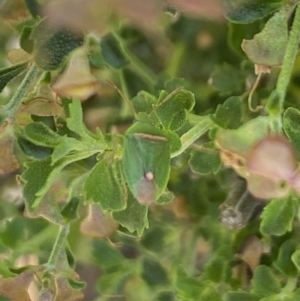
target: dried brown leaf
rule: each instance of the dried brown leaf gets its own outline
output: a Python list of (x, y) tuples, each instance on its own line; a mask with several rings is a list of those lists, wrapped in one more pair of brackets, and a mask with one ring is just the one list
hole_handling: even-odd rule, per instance
[(241, 259), (246, 263), (247, 263), (250, 268), (253, 273), (255, 269), (258, 265), (259, 265), (261, 256), (262, 256), (263, 252), (264, 251), (263, 246), (260, 240), (257, 236), (251, 236), (246, 239), (246, 240), (243, 245), (241, 253), (240, 253), (236, 256)]
[(1, 127), (0, 128), (0, 175), (10, 173), (14, 171), (19, 168), (19, 164), (14, 154), (14, 140), (15, 140), (13, 132), (12, 125), (5, 121), (4, 121)]
[(83, 49), (78, 49), (73, 52), (67, 67), (64, 72), (59, 78), (53, 85), (52, 88), (57, 94), (68, 97), (75, 97), (80, 99), (85, 100), (91, 96), (96, 93), (97, 87), (98, 86), (97, 79), (92, 75), (90, 71), (89, 62), (86, 54)]
[(28, 288), (33, 279), (34, 275), (34, 273), (32, 270), (28, 269), (23, 272), (15, 277), (4, 278), (0, 278), (0, 294), (14, 301), (31, 301), (31, 300), (28, 293)]
[(11, 49), (8, 51), (7, 58), (10, 63), (14, 65), (14, 64), (18, 64), (23, 63), (30, 60), (33, 57), (21, 48), (17, 48), (19, 49)]
[(80, 228), (81, 232), (89, 236), (100, 238), (107, 237), (111, 236), (117, 229), (118, 227), (118, 223), (111, 218), (109, 214), (104, 214), (103, 212), (98, 205), (94, 204), (90, 204), (88, 208), (88, 213), (87, 217), (83, 220), (80, 226)]

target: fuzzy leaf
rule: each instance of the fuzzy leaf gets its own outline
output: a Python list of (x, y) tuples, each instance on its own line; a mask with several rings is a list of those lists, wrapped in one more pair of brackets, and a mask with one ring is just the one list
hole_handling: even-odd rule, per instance
[(21, 177), (26, 182), (24, 188), (24, 196), (26, 207), (28, 211), (33, 211), (32, 207), (35, 201), (36, 197), (36, 193), (43, 187), (47, 180), (47, 179), (54, 167), (51, 166), (51, 162), (50, 158), (45, 158), (47, 159), (36, 161), (32, 161), (25, 164), (27, 168), (24, 172)]
[(240, 70), (231, 65), (224, 63), (224, 64), (216, 66), (211, 74), (209, 83), (211, 84), (214, 89), (218, 91), (222, 95), (239, 94), (243, 91), (245, 83), (246, 78), (246, 74)]
[(26, 169), (21, 176), (22, 180), (25, 182), (24, 191), (24, 195), (26, 207), (29, 212), (36, 210), (45, 195), (63, 169), (68, 165), (74, 162), (79, 161), (91, 156), (96, 152), (89, 150), (72, 155), (70, 155), (58, 161), (52, 166), (51, 158), (46, 159), (37, 161), (32, 161), (25, 164)]
[(239, 128), (242, 124), (241, 120), (242, 118), (242, 103), (240, 97), (236, 97), (234, 96), (229, 98), (222, 104), (218, 105), (215, 114), (211, 116), (212, 120), (220, 126), (226, 129), (235, 129)]
[(39, 122), (35, 122), (28, 124), (25, 128), (25, 137), (30, 141), (37, 145), (48, 147), (55, 147), (63, 141), (64, 139), (65, 138), (59, 135), (48, 127), (45, 123)]
[(7, 84), (14, 78), (24, 71), (25, 70), (27, 66), (27, 61), (26, 63), (22, 63), (8, 67), (0, 69), (0, 92), (2, 92), (2, 91)]
[(255, 269), (254, 275), (251, 282), (252, 284), (252, 288), (251, 292), (252, 292), (260, 296), (267, 296), (280, 293), (281, 289), (280, 285), (278, 281), (270, 268), (264, 265), (261, 265)]
[(86, 196), (86, 201), (92, 201), (99, 204), (104, 212), (110, 210), (114, 211), (118, 211), (124, 209), (126, 205), (126, 195), (124, 189), (122, 185), (118, 179), (120, 176), (120, 162), (107, 162), (103, 159), (97, 163), (88, 177), (84, 185), (84, 189)]
[(266, 22), (264, 29), (260, 33), (256, 34), (252, 40), (243, 40), (242, 47), (251, 61), (256, 65), (273, 66), (277, 66), (282, 64), (283, 59), (288, 39), (288, 34), (287, 13), (285, 8), (276, 13)]
[(225, 9), (226, 14), (225, 15), (231, 22), (238, 23), (250, 23), (254, 21), (262, 18), (273, 12), (281, 7), (281, 2), (277, 0), (237, 0), (223, 0), (222, 3)]
[(295, 204), (293, 198), (289, 197), (291, 198), (286, 199), (272, 200), (265, 208), (261, 216), (262, 220), (260, 230), (264, 235), (274, 235), (279, 236), (284, 234), (292, 229), (292, 225), (295, 213)]
[(67, 120), (67, 125), (68, 129), (76, 133), (87, 140), (95, 142), (94, 141), (95, 137), (96, 139), (98, 138), (87, 129), (83, 121), (83, 114), (82, 110), (81, 103), (78, 99), (76, 99), (69, 103), (68, 108), (69, 110)]
[(154, 107), (154, 106), (157, 102), (157, 100), (155, 96), (145, 91), (140, 91), (136, 96), (131, 99), (132, 104), (136, 112), (137, 113), (141, 112), (145, 112), (149, 115), (152, 111)]
[(165, 191), (156, 201), (155, 203), (161, 205), (162, 205), (172, 202), (175, 197), (173, 193), (169, 191)]
[(218, 172), (219, 169), (221, 165), (221, 161), (220, 158), (219, 153), (214, 147), (213, 142), (207, 142), (209, 143), (205, 143), (200, 147), (203, 147), (203, 150), (194, 150), (191, 152), (191, 156), (189, 160), (189, 165), (193, 172), (196, 173), (203, 174), (201, 175), (207, 174), (212, 172), (214, 173)]
[(185, 124), (186, 120), (186, 114), (194, 107), (195, 101), (194, 95), (192, 92), (185, 90), (181, 90), (176, 93), (176, 89), (173, 94), (169, 94), (163, 90), (161, 93), (158, 100), (157, 105), (154, 112), (165, 129), (169, 129), (173, 131), (177, 130)]
[(295, 108), (289, 107), (291, 108), (286, 109), (283, 116), (283, 124), (284, 130), (286, 134), (291, 141), (298, 154), (298, 158), (300, 155), (300, 111)]
[(113, 218), (117, 221), (123, 226), (128, 229), (128, 231), (132, 233), (132, 232), (136, 231), (139, 237), (140, 236), (142, 235), (145, 228), (148, 228), (149, 224), (148, 223), (148, 207), (142, 205), (135, 199), (131, 193), (129, 193), (127, 201), (127, 206), (125, 210), (116, 212), (113, 212)]
[(51, 28), (44, 20), (36, 27), (32, 35), (35, 42), (34, 57), (35, 62), (41, 69), (50, 71), (57, 69), (61, 66), (65, 59), (68, 54), (74, 49), (83, 45), (83, 36), (77, 32), (76, 33), (71, 30), (67, 28)]

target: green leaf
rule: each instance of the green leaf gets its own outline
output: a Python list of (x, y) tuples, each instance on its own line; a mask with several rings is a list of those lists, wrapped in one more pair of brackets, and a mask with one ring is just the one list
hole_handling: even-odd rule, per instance
[(222, 3), (225, 9), (226, 14), (225, 15), (231, 22), (240, 23), (250, 23), (254, 21), (262, 18), (273, 12), (281, 7), (282, 5), (281, 1), (275, 0), (223, 0)]
[(32, 36), (35, 42), (34, 53), (34, 59), (37, 65), (42, 69), (51, 71), (59, 68), (63, 63), (68, 54), (75, 49), (83, 45), (83, 35), (76, 33), (71, 30), (67, 28), (51, 28), (46, 21), (42, 21), (35, 29)]
[(260, 297), (256, 295), (252, 294), (248, 292), (238, 291), (233, 291), (226, 293), (224, 300), (225, 301), (242, 301), (240, 300), (247, 301), (259, 301), (260, 299)]
[(61, 214), (63, 217), (66, 223), (70, 223), (69, 222), (78, 218), (78, 214), (77, 212), (79, 204), (79, 198), (75, 197), (72, 197), (71, 199), (63, 209), (61, 212)]
[(173, 153), (179, 150), (181, 150), (180, 149), (182, 145), (180, 138), (178, 134), (172, 131), (166, 130), (164, 130), (164, 136), (168, 139), (170, 146), (170, 152)]
[(257, 33), (261, 31), (263, 21), (262, 23), (261, 19), (250, 24), (241, 24), (233, 23), (229, 22), (228, 27), (229, 28), (228, 35), (228, 43), (232, 50), (242, 58), (244, 59), (246, 56), (244, 51), (242, 50), (241, 45), (243, 40), (246, 39), (252, 39), (253, 36)]
[(24, 239), (25, 238), (26, 220), (22, 217), (16, 217), (9, 221), (6, 221), (4, 230), (0, 232), (0, 237), (3, 244), (8, 247), (12, 249), (16, 249)]
[(0, 92), (2, 92), (5, 86), (13, 79), (25, 70), (27, 66), (27, 62), (25, 63), (23, 63), (0, 69)]
[(35, 18), (39, 15), (39, 12), (41, 8), (39, 4), (36, 0), (25, 0), (27, 7), (32, 16)]
[(252, 40), (243, 40), (242, 47), (248, 57), (253, 63), (257, 65), (272, 66), (277, 66), (282, 64), (283, 59), (288, 39), (288, 27), (287, 20), (290, 12), (286, 8), (288, 7), (292, 8), (292, 6), (288, 6), (275, 14), (268, 20), (263, 29), (260, 33), (256, 34)]
[(164, 292), (160, 292), (152, 301), (174, 301), (176, 300), (175, 297), (174, 293), (171, 291), (162, 291)]
[(101, 39), (100, 44), (102, 51), (102, 55), (106, 63), (110, 66), (114, 68), (119, 69), (125, 67), (129, 62), (129, 60), (123, 48), (122, 44), (119, 40), (114, 34), (110, 33), (109, 33)]
[(283, 243), (280, 247), (279, 253), (277, 259), (273, 262), (273, 266), (279, 270), (281, 272), (292, 278), (297, 276), (297, 270), (294, 264), (291, 259), (292, 254), (296, 251), (297, 245), (297, 241), (293, 239), (289, 239), (284, 242)]
[(263, 297), (268, 296), (274, 294), (278, 294), (281, 292), (281, 288), (279, 283), (275, 276), (272, 272), (270, 268), (264, 265), (260, 265), (255, 269), (253, 277), (251, 282), (252, 284), (252, 288), (251, 292)]
[(176, 90), (176, 89), (184, 87), (187, 84), (185, 79), (183, 78), (173, 78), (171, 79), (166, 81), (164, 85), (165, 89), (168, 93), (170, 93)]
[(86, 195), (86, 201), (92, 201), (99, 204), (104, 212), (110, 210), (114, 211), (118, 211), (124, 209), (126, 205), (126, 191), (124, 191), (124, 184), (119, 181), (120, 175), (121, 163), (118, 161), (111, 162), (107, 162), (103, 159), (97, 163), (91, 172), (86, 181), (84, 187), (84, 191)]
[[(52, 162), (52, 164), (54, 164), (59, 160), (63, 158), (70, 153), (79, 152), (83, 151), (88, 149), (88, 144), (82, 142), (76, 139), (69, 137), (64, 137), (61, 141), (54, 149), (51, 156)], [(91, 150), (92, 148), (94, 146), (91, 146)]]
[(148, 114), (150, 114), (153, 110), (154, 107), (157, 102), (157, 98), (153, 95), (145, 91), (140, 91), (136, 96), (131, 99), (132, 104), (136, 112), (137, 113), (141, 112), (145, 112)]
[(149, 224), (148, 223), (148, 207), (146, 206), (140, 205), (138, 201), (135, 199), (131, 193), (129, 193), (127, 201), (127, 206), (125, 210), (116, 212), (113, 212), (113, 218), (117, 221), (123, 226), (128, 229), (128, 231), (132, 233), (132, 232), (136, 231), (139, 237), (140, 236), (142, 235), (145, 228), (148, 228)]
[(36, 196), (37, 192), (39, 192), (45, 184), (50, 174), (54, 168), (51, 165), (51, 158), (45, 158), (47, 159), (37, 161), (33, 161), (25, 163), (26, 169), (21, 176), (22, 180), (25, 181), (24, 192), (24, 198), (27, 210), (31, 213), (33, 210), (33, 205), (37, 197)]
[(180, 91), (168, 94), (166, 91), (161, 91), (154, 113), (158, 118), (163, 127), (170, 130), (174, 131), (179, 129), (186, 123), (187, 117), (187, 112), (191, 111), (195, 104), (195, 100), (194, 95), (192, 92), (185, 90), (180, 90)]
[(193, 277), (188, 277), (186, 273), (183, 268), (179, 267), (176, 272), (174, 279), (174, 285), (176, 289), (178, 296), (183, 299), (179, 299), (182, 300), (201, 300), (200, 297), (201, 293), (203, 289), (203, 285), (200, 281)]
[(235, 129), (239, 128), (242, 124), (241, 119), (242, 121), (242, 104), (241, 99), (240, 97), (232, 96), (234, 97), (230, 97), (222, 104), (218, 105), (218, 106), (214, 115), (211, 115), (211, 119), (217, 124), (222, 127), (226, 129)]
[(145, 257), (142, 261), (142, 275), (141, 275), (144, 281), (150, 286), (154, 286), (159, 285), (163, 286), (164, 285), (168, 285), (169, 283), (168, 275), (166, 271), (162, 265), (157, 261), (153, 259)]
[[(131, 273), (130, 269), (128, 272), (128, 268), (122, 270), (119, 266), (116, 272), (107, 273), (109, 272), (102, 274), (97, 284), (97, 288), (101, 294), (113, 295), (114, 294), (118, 291), (119, 287), (123, 285), (124, 281), (129, 277)], [(101, 266), (101, 262), (99, 262), (100, 267)]]
[(300, 268), (300, 250), (297, 250), (292, 254), (291, 259), (292, 261), (296, 267), (298, 271), (299, 274)]
[(161, 227), (152, 226), (149, 230), (145, 231), (145, 232), (141, 240), (141, 245), (145, 247), (147, 249), (151, 251), (156, 253), (160, 253), (164, 250), (166, 243), (165, 238), (166, 240), (166, 229)]
[(52, 151), (52, 149), (47, 147), (38, 146), (35, 144), (27, 140), (22, 138), (23, 137), (18, 137), (18, 143), (23, 152), (29, 157), (31, 157), (37, 159), (44, 159), (50, 156)]
[(34, 49), (34, 42), (31, 36), (34, 29), (34, 27), (30, 26), (24, 26), (21, 33), (20, 38), (20, 44), (21, 48), (27, 52), (28, 53), (32, 53)]
[(55, 147), (64, 140), (64, 137), (63, 137), (59, 135), (48, 127), (45, 123), (41, 122), (34, 122), (27, 125), (24, 130), (26, 139), (37, 145), (48, 147)]
[(96, 264), (105, 269), (107, 269), (113, 267), (118, 267), (120, 268), (123, 264), (125, 260), (125, 259), (119, 251), (110, 244), (104, 240), (95, 240), (93, 243), (93, 251), (92, 253), (94, 261)]
[(199, 300), (204, 301), (222, 301), (222, 299), (220, 295), (214, 287), (209, 285), (206, 285), (204, 289), (202, 291)]
[(233, 66), (226, 63), (221, 64), (223, 65), (217, 65), (212, 72), (210, 78), (210, 83), (214, 89), (218, 91), (220, 95), (239, 94), (244, 91), (244, 87), (246, 78), (246, 74), (239, 69)]
[(286, 134), (291, 141), (297, 152), (299, 158), (300, 154), (300, 111), (294, 108), (289, 107), (291, 108), (286, 109), (283, 115), (283, 127)]
[(273, 200), (265, 207), (263, 212), (261, 216), (262, 220), (260, 230), (264, 235), (275, 235), (279, 236), (284, 234), (292, 229), (292, 225), (295, 213), (296, 213), (294, 199), (291, 197), (287, 199), (277, 199)]
[(267, 135), (269, 131), (269, 121), (268, 117), (257, 117), (244, 124), (240, 128), (233, 130), (219, 130), (217, 134), (217, 142), (220, 148), (225, 149), (238, 154), (242, 155), (246, 155), (253, 145)]
[(204, 175), (213, 172), (213, 173), (217, 173), (221, 166), (221, 162), (220, 158), (219, 153), (215, 148), (213, 142), (208, 142), (201, 145), (202, 150), (193, 150), (190, 157), (189, 161), (189, 165), (191, 169), (194, 173), (198, 173)]
[(205, 274), (209, 279), (210, 280), (217, 283), (226, 282), (228, 281), (229, 276), (231, 272), (230, 268), (224, 259), (220, 256), (215, 256), (214, 258), (209, 261), (205, 268)]
[(159, 205), (163, 205), (172, 202), (175, 197), (175, 196), (172, 192), (168, 191), (166, 191), (154, 202)]
[(68, 129), (76, 133), (86, 140), (93, 141), (98, 138), (98, 137), (89, 131), (86, 127), (83, 121), (83, 114), (80, 100), (76, 99), (69, 103), (68, 108), (69, 110), (67, 120), (67, 125)]
[(159, 198), (166, 188), (169, 177), (170, 169), (170, 146), (168, 141), (160, 130), (152, 126), (146, 124), (142, 124), (138, 122), (128, 129), (125, 135), (123, 159), (122, 158), (124, 176), (130, 190), (141, 204), (150, 204)]
[(92, 156), (95, 152), (92, 150), (88, 150), (72, 155), (70, 155), (58, 161), (53, 165), (50, 157), (46, 159), (37, 161), (33, 161), (25, 163), (26, 170), (22, 173), (21, 178), (25, 183), (24, 190), (24, 196), (26, 207), (29, 212), (33, 212), (38, 206), (49, 189), (53, 184), (63, 169), (68, 165), (74, 162), (79, 161), (88, 157)]

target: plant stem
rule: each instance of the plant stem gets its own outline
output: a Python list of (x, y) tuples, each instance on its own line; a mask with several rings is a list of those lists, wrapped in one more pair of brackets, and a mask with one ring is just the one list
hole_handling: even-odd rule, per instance
[(286, 48), (284, 57), (281, 71), (277, 82), (276, 89), (279, 97), (278, 102), (279, 100), (279, 112), (281, 113), (282, 111), (288, 85), (290, 81), (291, 75), (298, 50), (298, 43), (300, 36), (300, 6), (298, 2), (295, 15), (293, 22), (292, 28), (290, 32), (288, 43)]
[(4, 110), (6, 111), (9, 118), (13, 118), (27, 92), (32, 82), (36, 77), (39, 71), (38, 67), (37, 66), (33, 64), (27, 73), (22, 82), (16, 91), (12, 98), (7, 105), (4, 106)]
[(124, 76), (123, 70), (120, 70), (119, 72), (119, 76), (121, 88), (121, 90), (124, 94), (127, 99), (127, 100), (123, 99), (122, 103), (122, 107), (120, 115), (124, 118), (129, 117), (127, 116), (132, 116), (134, 113), (128, 103), (129, 100), (130, 103), (130, 97), (127, 86), (125, 81)]
[(56, 263), (57, 259), (58, 258), (62, 248), (65, 244), (66, 239), (69, 232), (69, 222), (68, 224), (61, 226), (57, 237), (54, 245), (47, 263), (47, 268), (51, 270), (52, 269), (54, 268)]
[(171, 158), (173, 158), (181, 154), (182, 153), (193, 143), (206, 132), (210, 129), (213, 124), (214, 124), (210, 117), (208, 116), (209, 117), (205, 117), (198, 123), (187, 132), (181, 136), (180, 140), (182, 145), (180, 149), (180, 150), (171, 154)]

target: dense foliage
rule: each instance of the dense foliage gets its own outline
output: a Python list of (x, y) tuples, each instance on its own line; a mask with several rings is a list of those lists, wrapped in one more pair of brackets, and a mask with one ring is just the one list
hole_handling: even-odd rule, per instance
[(1, 0), (0, 8), (0, 301), (142, 300), (147, 301), (239, 301), (300, 300), (299, 278), (300, 266), (299, 232), (300, 156), (300, 103), (298, 42), (300, 37), (300, 5), (298, 0), (224, 0), (217, 1), (187, 0), (40, 0)]

